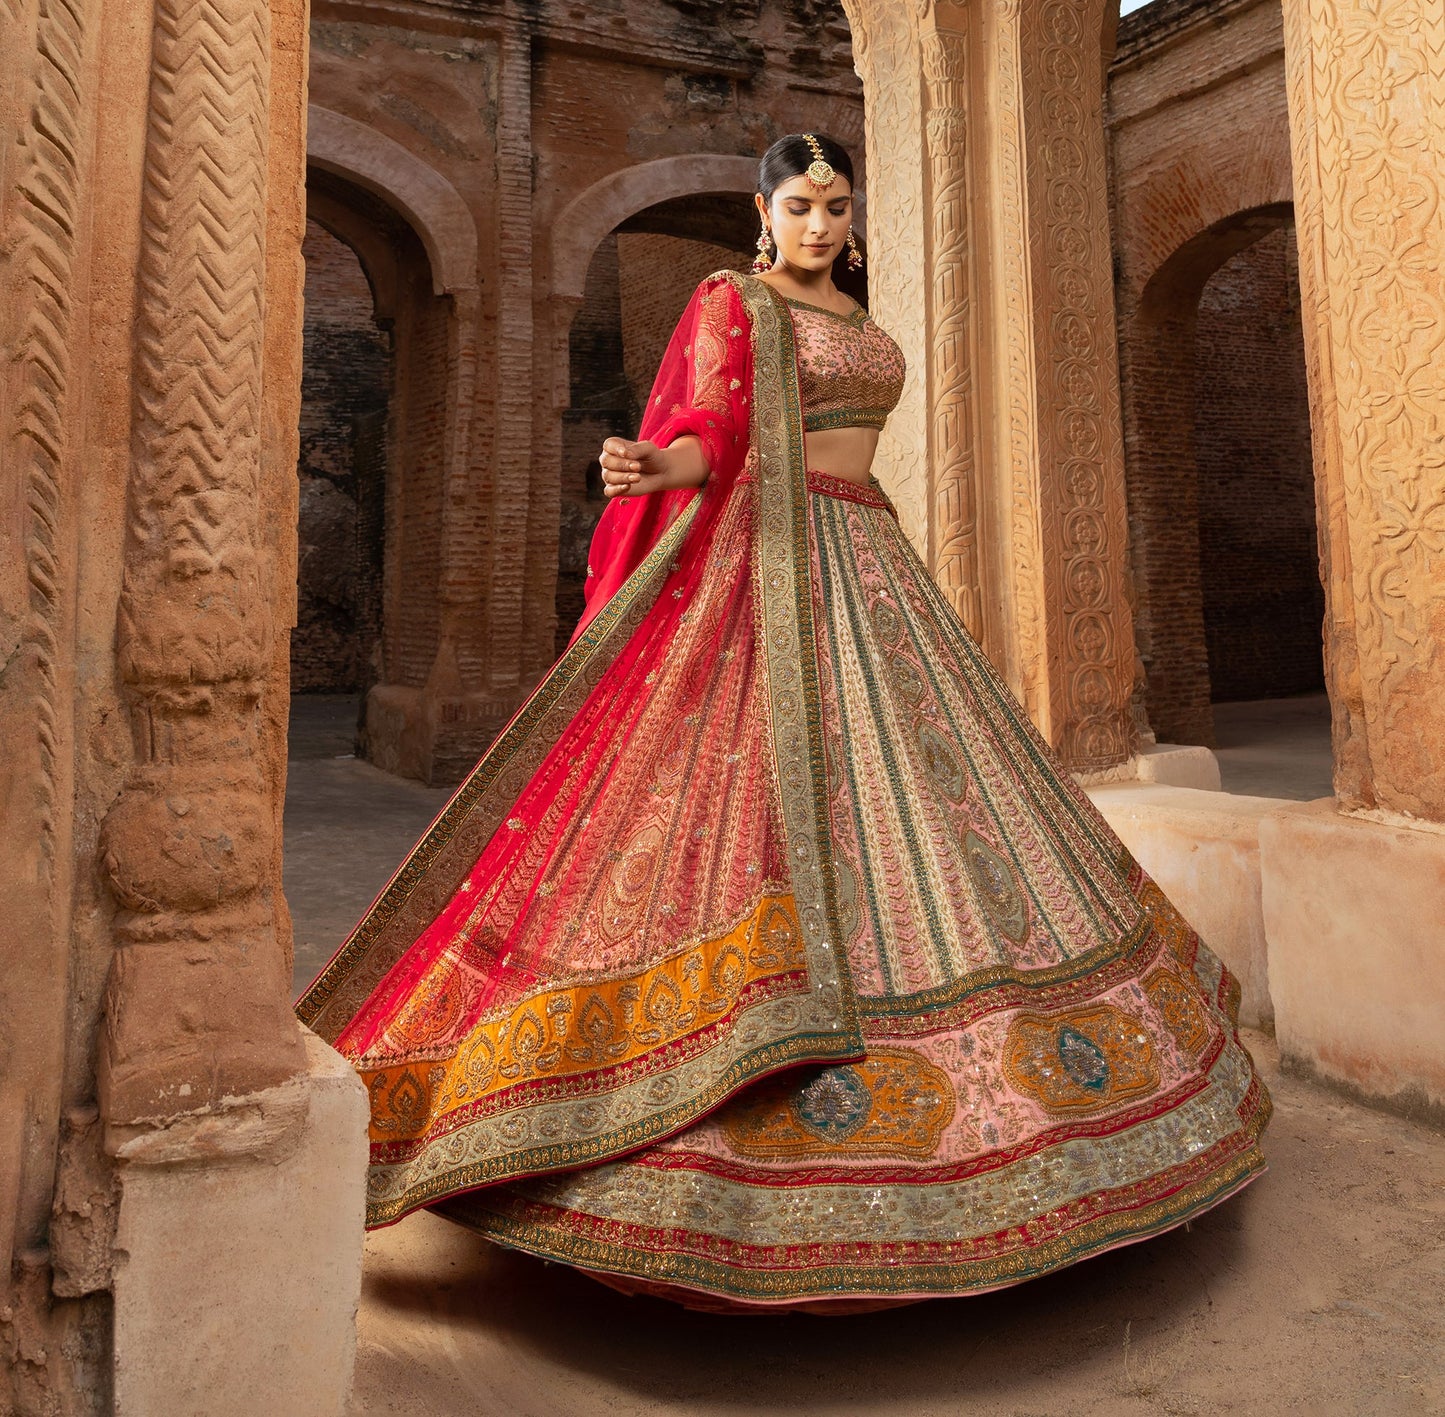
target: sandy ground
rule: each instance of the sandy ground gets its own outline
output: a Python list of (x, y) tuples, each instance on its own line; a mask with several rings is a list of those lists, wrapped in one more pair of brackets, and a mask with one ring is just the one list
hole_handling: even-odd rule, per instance
[(1363, 1109), (1278, 1072), (1270, 1039), (1249, 1035), (1278, 1108), (1265, 1142), (1271, 1170), (1246, 1191), (1183, 1229), (1009, 1290), (857, 1317), (723, 1317), (691, 1313), (659, 1300), (621, 1298), (576, 1272), (500, 1249), (426, 1212), (369, 1237), (359, 1327), (354, 1416), (580, 1417), (584, 1414), (845, 1414), (849, 1417), (929, 1417), (959, 1413), (1036, 1417), (1214, 1413), (1445, 1414), (1445, 1138), (1397, 1118)]
[[(588, 1417), (592, 1414), (844, 1414), (848, 1417), (931, 1417), (959, 1413), (1038, 1417), (1211, 1413), (1445, 1414), (1445, 1137), (1280, 1074), (1270, 1038), (1248, 1036), (1276, 1099), (1276, 1117), (1264, 1141), (1272, 1169), (1244, 1193), (1183, 1229), (1003, 1292), (854, 1317), (779, 1316), (769, 1319), (698, 1315), (657, 1300), (622, 1298), (576, 1272), (501, 1250), (426, 1212), (368, 1238), (352, 1417)], [(324, 961), (449, 794), (389, 777), (351, 758), (347, 700), (297, 700), (286, 832), (286, 883), (296, 922), (298, 985)]]

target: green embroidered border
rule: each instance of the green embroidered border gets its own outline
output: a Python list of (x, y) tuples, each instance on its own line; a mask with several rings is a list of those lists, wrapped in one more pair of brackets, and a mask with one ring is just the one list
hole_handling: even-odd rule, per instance
[(986, 1291), (1033, 1279), (1096, 1254), (1169, 1230), (1222, 1202), (1267, 1169), (1256, 1140), (1268, 1115), (1267, 1104), (1242, 1128), (1242, 1149), (1195, 1183), (1173, 1190), (1152, 1202), (1103, 1215), (1038, 1244), (1029, 1244), (1021, 1232), (1017, 1249), (984, 1259), (935, 1262), (898, 1258), (904, 1243), (858, 1241), (847, 1247), (861, 1253), (881, 1249), (890, 1260), (791, 1268), (747, 1269), (676, 1249), (641, 1251), (627, 1244), (584, 1235), (570, 1228), (492, 1209), (506, 1194), (473, 1193), (438, 1207), (445, 1216), (498, 1242), (544, 1258), (655, 1283), (675, 1285), (730, 1299), (762, 1303), (849, 1297), (904, 1295), (941, 1297)]
[(818, 1023), (851, 1040), (853, 1053), (863, 1054), (863, 1041), (857, 1002), (848, 968), (835, 885), (811, 579), (811, 525), (795, 342), (786, 299), (760, 279), (729, 274), (751, 320), (754, 364), (751, 441), (756, 454), (759, 516), (755, 577), (761, 613), (774, 752), (793, 893), (803, 931), (812, 988), (808, 1003)]
[(817, 432), (848, 427), (866, 427), (882, 429), (891, 410), (876, 408), (844, 408), (807, 415), (804, 424), (805, 432)]

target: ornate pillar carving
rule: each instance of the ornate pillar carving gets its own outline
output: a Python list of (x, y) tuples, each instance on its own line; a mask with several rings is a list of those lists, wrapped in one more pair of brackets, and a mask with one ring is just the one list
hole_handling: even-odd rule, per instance
[(852, 35), (855, 66), (865, 90), (865, 140), (868, 189), (869, 303), (877, 318), (899, 342), (912, 374), (883, 434), (878, 453), (878, 475), (898, 506), (901, 525), (925, 559), (929, 558), (932, 535), (931, 496), (928, 450), (928, 390), (929, 347), (926, 314), (928, 295), (926, 258), (931, 229), (922, 178), (926, 165), (920, 37), (914, 8), (882, 0), (843, 0)]
[(1125, 590), (1126, 526), (1102, 111), (1104, 0), (997, 0), (986, 6), (927, 0), (906, 7), (883, 0), (847, 0), (857, 66), (865, 86), (868, 147), (870, 246), (883, 257), (870, 273), (872, 308), (900, 342), (915, 374), (880, 446), (880, 475), (899, 505), (902, 523), (962, 616), (1071, 767), (1085, 771), (1114, 766), (1132, 753), (1133, 639)]
[(116, 650), (132, 721), (135, 758), (102, 832), (102, 867), (117, 902), (116, 949), (107, 984), (99, 1079), (104, 1116), (112, 1127), (192, 1111), (276, 1084), (303, 1068), (300, 1036), (289, 1011), (289, 963), (281, 926), (276, 821), (281, 772), (274, 724), (263, 714), (263, 694), (285, 692), (275, 637), (278, 550), (287, 544), (263, 516), (294, 517), (293, 491), (279, 492), (281, 474), (263, 455), (270, 50), (267, 0), (157, 0), (143, 182), (131, 469)]
[(929, 551), (934, 576), (973, 635), (990, 651), (995, 647), (985, 619), (979, 539), (978, 428), (975, 339), (978, 320), (976, 290), (978, 254), (972, 244), (974, 184), (970, 147), (969, 71), (970, 41), (967, 16), (955, 16), (949, 7), (940, 7), (920, 41), (927, 100), (925, 120), (931, 224), (929, 255), (929, 327), (930, 501), (935, 521)]
[[(1022, 218), (1028, 265), (1028, 334), (1013, 326), (1003, 332), (1006, 340), (1027, 339), (1031, 346), (1037, 473), (1014, 498), (1032, 501), (1037, 532), (1015, 520), (1015, 536), (1029, 553), (1040, 548), (1032, 594), (1018, 597), (1041, 627), (1048, 672), (1047, 692), (1035, 692), (1043, 730), (1075, 770), (1105, 769), (1126, 759), (1134, 748), (1130, 702), (1136, 665), (1126, 593), (1126, 514), (1102, 107), (1104, 0), (1043, 0), (1035, 5), (1006, 0), (997, 9), (999, 43), (1017, 57), (1002, 67), (1020, 84), (1012, 126), (1021, 128), (1022, 203), (1005, 200), (999, 215), (1005, 224)], [(1017, 448), (1011, 466), (1020, 471)]]
[(1297, 226), (1326, 611), (1325, 659), (1333, 712), (1336, 792), (1343, 805), (1445, 820), (1445, 387), (1445, 219), (1445, 13), (1436, 0), (1285, 0), (1285, 30)]

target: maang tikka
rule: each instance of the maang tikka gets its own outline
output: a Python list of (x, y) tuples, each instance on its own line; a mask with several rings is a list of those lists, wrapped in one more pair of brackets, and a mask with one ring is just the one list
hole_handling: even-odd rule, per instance
[(817, 137), (809, 132), (802, 135), (813, 155), (813, 160), (805, 171), (804, 175), (810, 185), (820, 192), (825, 191), (833, 185), (837, 175), (834, 168), (826, 159)]

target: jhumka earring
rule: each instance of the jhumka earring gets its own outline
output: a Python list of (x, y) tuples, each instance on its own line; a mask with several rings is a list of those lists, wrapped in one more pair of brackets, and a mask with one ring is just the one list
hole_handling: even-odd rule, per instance
[(832, 186), (836, 178), (836, 171), (826, 160), (817, 138), (811, 133), (802, 134), (812, 153), (813, 160), (805, 171), (804, 175), (810, 185), (820, 192), (825, 191)]
[(757, 243), (758, 254), (752, 264), (752, 270), (754, 274), (760, 274), (768, 271), (772, 268), (773, 262), (771, 234), (765, 225), (760, 233)]
[(856, 271), (863, 267), (864, 259), (858, 244), (851, 224), (846, 237), (847, 254), (846, 263), (849, 270)]

